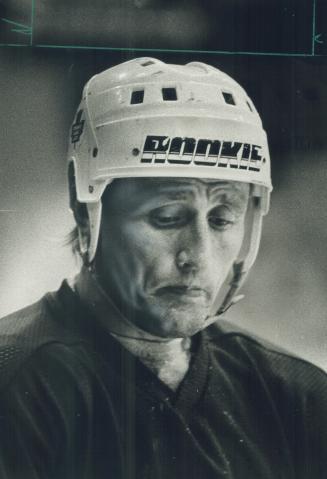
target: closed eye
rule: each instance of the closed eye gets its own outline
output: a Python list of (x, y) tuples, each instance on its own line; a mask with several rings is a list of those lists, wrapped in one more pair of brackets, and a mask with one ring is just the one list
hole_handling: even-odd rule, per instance
[(167, 205), (160, 207), (153, 210), (149, 213), (149, 221), (151, 225), (157, 228), (162, 229), (177, 228), (182, 227), (188, 223), (191, 218), (192, 214), (188, 209), (183, 206), (177, 205)]
[(221, 205), (211, 210), (208, 215), (208, 222), (211, 227), (216, 230), (223, 231), (227, 229), (232, 226), (235, 222), (236, 218), (232, 211), (225, 205)]

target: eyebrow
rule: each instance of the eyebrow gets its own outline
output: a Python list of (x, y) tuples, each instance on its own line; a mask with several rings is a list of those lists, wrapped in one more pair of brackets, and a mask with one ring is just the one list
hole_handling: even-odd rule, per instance
[(220, 188), (217, 186), (213, 187), (211, 190), (207, 190), (207, 194), (209, 199), (215, 200), (216, 198), (228, 202), (243, 202), (248, 196), (249, 190), (249, 186), (248, 188), (242, 187), (238, 187), (234, 184), (231, 188), (230, 185), (226, 188)]
[[(139, 207), (143, 207), (146, 202), (148, 207), (149, 204), (157, 204), (161, 201), (183, 201), (187, 202), (191, 200), (195, 197), (194, 191), (188, 190), (186, 191), (176, 190), (176, 188), (145, 188), (134, 200), (134, 205), (136, 210)], [(155, 195), (153, 194), (155, 190)]]
[[(181, 181), (170, 181), (166, 184), (160, 183), (154, 181), (150, 183), (150, 187), (143, 190), (144, 197), (153, 195), (153, 191), (156, 190), (156, 199), (163, 198), (174, 201), (175, 200), (182, 200), (186, 201), (190, 199), (194, 198), (197, 185), (197, 183), (189, 184), (191, 183), (184, 183)], [(206, 189), (206, 195), (209, 200), (216, 201), (221, 201), (232, 204), (238, 203), (243, 204), (245, 199), (246, 199), (248, 190), (240, 185), (238, 186), (227, 181), (216, 181), (218, 182), (205, 183)]]
[(193, 191), (189, 189), (185, 190), (186, 191), (180, 190), (176, 191), (176, 189), (172, 189), (170, 192), (170, 188), (162, 188), (164, 189), (158, 191), (157, 193), (157, 197), (164, 196), (169, 199), (174, 200), (186, 200), (195, 196), (194, 191)]

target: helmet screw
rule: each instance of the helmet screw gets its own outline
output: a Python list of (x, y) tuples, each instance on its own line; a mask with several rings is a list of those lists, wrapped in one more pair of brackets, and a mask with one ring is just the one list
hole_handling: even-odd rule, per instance
[(137, 148), (135, 148), (132, 150), (132, 154), (135, 156), (138, 156), (140, 152), (141, 151)]
[(89, 193), (93, 193), (94, 189), (95, 188), (91, 185), (89, 185)]
[(93, 148), (93, 152), (92, 153), (93, 157), (96, 157), (98, 154), (98, 148), (94, 147), (96, 148)]

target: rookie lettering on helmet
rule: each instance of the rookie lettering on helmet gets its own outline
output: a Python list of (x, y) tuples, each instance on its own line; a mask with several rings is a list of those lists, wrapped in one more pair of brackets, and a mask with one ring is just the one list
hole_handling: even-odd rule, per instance
[(171, 138), (167, 136), (156, 136), (148, 135), (145, 141), (141, 159), (141, 163), (152, 163), (156, 164), (165, 163), (186, 165), (191, 164), (202, 166), (210, 166), (225, 167), (241, 169), (247, 169), (253, 171), (260, 171), (261, 163), (263, 159), (260, 153), (262, 146), (247, 143), (227, 141), (222, 140), (198, 139), (186, 137), (177, 137)]

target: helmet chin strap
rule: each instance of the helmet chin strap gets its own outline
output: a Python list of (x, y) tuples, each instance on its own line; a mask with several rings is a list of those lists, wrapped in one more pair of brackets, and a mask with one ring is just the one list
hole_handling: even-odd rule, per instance
[(244, 298), (244, 294), (236, 295), (239, 290), (244, 282), (247, 272), (244, 268), (244, 261), (239, 262), (234, 262), (233, 267), (233, 274), (232, 279), (229, 284), (229, 289), (223, 301), (216, 314), (216, 315), (220, 315), (226, 312), (230, 307), (238, 302)]
[(261, 199), (257, 197), (252, 197), (252, 204), (250, 207), (251, 222), (252, 226), (247, 233), (243, 245), (241, 255), (244, 259), (239, 259), (234, 262), (232, 270), (232, 277), (228, 284), (229, 288), (222, 300), (221, 295), (218, 293), (211, 310), (214, 316), (220, 315), (224, 313), (234, 304), (244, 298), (244, 295), (236, 295), (245, 281), (246, 277), (256, 258), (258, 252), (261, 235), (263, 213), (261, 203)]

